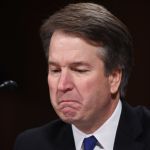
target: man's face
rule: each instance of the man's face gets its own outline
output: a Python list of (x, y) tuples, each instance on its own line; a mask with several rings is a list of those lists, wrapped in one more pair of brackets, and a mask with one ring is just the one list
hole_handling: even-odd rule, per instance
[(51, 39), (49, 50), (49, 64), (48, 81), (51, 100), (52, 105), (60, 118), (65, 121), (71, 123), (75, 124), (77, 126), (83, 125), (88, 122), (93, 124), (99, 120), (103, 120), (103, 117), (109, 116), (114, 106), (114, 102), (116, 103), (111, 97), (112, 85), (112, 81), (110, 76), (105, 76), (104, 69), (104, 65), (102, 60), (98, 57), (97, 52), (101, 47), (91, 45), (91, 44), (87, 43), (84, 39), (64, 33), (60, 31), (55, 31)]

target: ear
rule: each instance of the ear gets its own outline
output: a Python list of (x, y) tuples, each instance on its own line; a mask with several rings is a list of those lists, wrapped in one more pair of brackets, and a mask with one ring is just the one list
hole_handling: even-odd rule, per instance
[(114, 70), (113, 71), (109, 76), (110, 90), (111, 94), (114, 94), (118, 92), (122, 77), (122, 70), (118, 68)]

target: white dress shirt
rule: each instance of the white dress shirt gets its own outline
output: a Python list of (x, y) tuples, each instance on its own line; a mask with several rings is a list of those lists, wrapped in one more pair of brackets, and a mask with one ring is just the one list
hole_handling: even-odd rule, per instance
[(99, 143), (95, 146), (94, 150), (102, 150), (100, 149), (107, 150), (113, 150), (115, 138), (118, 125), (121, 113), (122, 108), (122, 104), (120, 100), (119, 101), (116, 108), (110, 118), (99, 128), (93, 133), (88, 135), (84, 133), (77, 128), (73, 125), (72, 126), (73, 134), (75, 142), (76, 150), (83, 150), (83, 143), (82, 145), (84, 138), (91, 136), (92, 135), (93, 135), (97, 138), (98, 142)]

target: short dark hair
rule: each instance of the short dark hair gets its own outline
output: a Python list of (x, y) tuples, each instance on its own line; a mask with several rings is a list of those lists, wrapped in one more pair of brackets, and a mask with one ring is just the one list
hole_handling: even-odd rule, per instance
[(100, 5), (92, 3), (77, 3), (75, 4), (70, 4), (66, 6), (62, 9), (58, 11), (48, 18), (42, 26), (40, 32), (41, 30), (41, 37), (46, 55), (48, 55), (50, 40), (53, 33), (57, 30), (61, 30), (67, 33), (74, 34), (83, 38), (89, 42), (100, 45), (104, 48), (104, 56), (101, 56), (105, 66), (105, 72), (108, 76), (114, 69), (118, 68), (122, 70), (122, 78), (120, 86), (120, 95), (123, 99), (125, 95), (125, 90), (132, 67), (133, 59), (132, 53), (132, 49), (133, 45), (131, 36), (127, 28), (123, 23), (104, 7)]

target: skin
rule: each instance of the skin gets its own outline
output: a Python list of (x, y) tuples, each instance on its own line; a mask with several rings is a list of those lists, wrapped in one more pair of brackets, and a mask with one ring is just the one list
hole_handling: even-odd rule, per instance
[(72, 35), (63, 32), (58, 30), (53, 33), (50, 44), (49, 48), (48, 69), (48, 81), (51, 103), (54, 109), (60, 118), (64, 121), (75, 125), (77, 128), (86, 133), (92, 133), (102, 125), (111, 115), (115, 109), (119, 99), (119, 94), (118, 89), (120, 84), (121, 78), (121, 71), (118, 69), (114, 70), (111, 75), (105, 75), (104, 63), (100, 58), (97, 53), (103, 47), (92, 45), (82, 38)]

